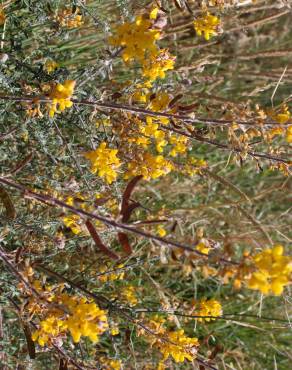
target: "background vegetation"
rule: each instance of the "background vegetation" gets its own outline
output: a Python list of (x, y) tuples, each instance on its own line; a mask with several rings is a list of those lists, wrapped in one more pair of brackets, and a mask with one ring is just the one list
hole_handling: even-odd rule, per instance
[[(0, 178), (24, 186), (20, 190), (0, 183), (0, 243), (1, 247), (0, 300), (0, 369), (6, 369), (130, 369), (190, 369), (194, 368), (243, 369), (289, 369), (291, 363), (290, 286), (286, 287), (282, 296), (265, 295), (247, 288), (244, 282), (239, 290), (234, 284), (234, 275), (229, 278), (222, 259), (241, 261), (244, 251), (251, 255), (277, 244), (283, 245), (288, 255), (291, 239), (291, 183), (287, 166), (271, 159), (247, 154), (247, 150), (289, 160), (291, 146), (282, 135), (267, 139), (270, 127), (261, 126), (262, 136), (252, 138), (241, 152), (236, 151), (240, 137), (247, 129), (240, 125), (240, 133), (221, 125), (205, 125), (203, 119), (246, 121), (256, 124), (261, 111), (273, 110), (279, 113), (285, 104), (291, 110), (292, 52), (291, 5), (289, 1), (162, 1), (100, 0), (86, 1), (2, 0), (3, 21), (0, 32)], [(188, 155), (207, 161), (208, 166), (190, 177), (177, 170), (157, 179), (141, 180), (132, 189), (129, 202), (136, 202), (139, 206), (131, 215), (131, 227), (194, 248), (202, 238), (210, 248), (208, 263), (188, 251), (129, 232), (130, 247), (118, 241), (118, 229), (100, 222), (94, 225), (107, 250), (101, 252), (95, 239), (83, 222), (80, 233), (75, 233), (63, 220), (71, 211), (47, 199), (40, 202), (28, 190), (66, 202), (72, 196), (73, 206), (121, 222), (120, 211), (128, 181), (121, 176), (111, 184), (90, 171), (90, 164), (82, 154), (98, 147), (104, 141), (123, 152), (123, 166), (127, 164), (127, 139), (121, 130), (128, 118), (123, 109), (110, 109), (85, 102), (104, 102), (146, 108), (131, 98), (135, 86), (141, 82), (139, 63), (124, 64), (119, 51), (107, 42), (117, 25), (151, 10), (158, 5), (167, 20), (158, 44), (176, 56), (175, 68), (153, 83), (151, 93), (165, 92), (180, 99), (176, 114), (202, 118), (202, 123), (194, 124), (200, 139), (188, 142)], [(111, 302), (107, 309), (110, 326), (119, 328), (118, 335), (104, 334), (96, 345), (85, 338), (75, 345), (69, 336), (53, 346), (42, 347), (32, 342), (31, 334), (40, 321), (41, 313), (33, 318), (28, 308), (31, 297), (21, 284), (30, 265), (40, 282), (51, 284), (63, 283), (70, 294), (87, 295), (86, 290)], [(158, 311), (187, 312), (203, 297), (220, 301), (225, 315), (209, 323), (170, 314), (162, 315), (168, 322), (169, 330), (183, 328), (187, 336), (198, 338), (200, 345), (197, 359), (177, 363), (169, 358), (162, 366), (161, 355), (141, 328)], [(62, 113), (49, 118), (45, 103), (40, 104), (41, 115), (33, 111), (36, 102), (26, 96), (43, 97), (50, 85), (70, 79), (76, 81), (73, 106)], [(202, 2), (221, 20), (221, 31), (208, 41), (196, 34), (192, 21), (202, 13)], [(63, 8), (82, 16), (82, 24), (70, 29), (61, 24), (58, 15)], [(55, 61), (59, 66), (50, 72), (47, 61)], [(116, 261), (107, 254), (109, 249), (121, 258)], [(219, 271), (214, 277), (205, 265)], [(187, 161), (183, 156), (176, 161), (183, 166)], [(108, 278), (112, 269), (119, 277)], [(104, 358), (120, 361), (111, 364)], [(222, 148), (210, 141), (224, 143)]]

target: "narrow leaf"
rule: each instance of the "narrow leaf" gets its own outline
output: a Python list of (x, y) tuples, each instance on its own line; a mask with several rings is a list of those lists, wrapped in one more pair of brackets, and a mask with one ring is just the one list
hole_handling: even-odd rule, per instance
[(110, 198), (108, 198), (102, 197), (104, 198), (99, 198), (94, 201), (94, 205), (97, 207), (101, 206), (105, 204), (109, 201)]
[(133, 203), (129, 205), (128, 206), (125, 210), (122, 217), (122, 222), (126, 223), (127, 222), (128, 222), (133, 211), (140, 206), (140, 203), (136, 202), (134, 203)]
[(179, 105), (178, 108), (179, 111), (187, 112), (188, 111), (193, 111), (196, 107), (197, 109), (197, 103), (192, 103), (194, 104), (186, 105)]
[(176, 96), (169, 102), (168, 107), (170, 108), (174, 107), (179, 100), (183, 97), (183, 94), (179, 94)]
[(128, 237), (125, 233), (119, 232), (118, 234), (118, 238), (121, 245), (123, 249), (127, 254), (131, 254), (132, 253), (132, 249), (130, 245)]
[(67, 360), (61, 358), (59, 362), (59, 370), (68, 370), (68, 364)]
[(15, 208), (13, 204), (9, 194), (5, 189), (4, 187), (0, 185), (0, 202), (1, 200), (6, 210), (6, 214), (7, 218), (14, 219), (16, 218), (16, 213)]
[(104, 245), (95, 228), (91, 221), (87, 220), (85, 223), (86, 226), (90, 234), (96, 245), (100, 250), (101, 251), (108, 256), (113, 259), (119, 259), (119, 256)]
[(33, 153), (28, 154), (25, 158), (18, 162), (14, 168), (10, 171), (10, 175), (15, 174), (19, 172), (31, 161), (33, 157)]
[(32, 339), (31, 332), (29, 327), (27, 324), (23, 323), (23, 328), (27, 344), (27, 345), (29, 356), (31, 359), (35, 359), (36, 355), (35, 349), (35, 345)]
[(121, 214), (123, 215), (129, 205), (129, 200), (134, 189), (137, 184), (143, 177), (144, 176), (140, 175), (135, 177), (128, 183), (128, 184), (123, 194), (121, 209)]

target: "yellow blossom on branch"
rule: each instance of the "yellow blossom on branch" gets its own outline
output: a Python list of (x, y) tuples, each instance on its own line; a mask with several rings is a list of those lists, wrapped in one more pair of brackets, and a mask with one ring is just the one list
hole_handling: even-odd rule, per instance
[(156, 232), (157, 230), (158, 235), (161, 237), (162, 237), (166, 236), (167, 232), (162, 226), (158, 226)]
[(77, 7), (74, 12), (70, 9), (64, 9), (60, 11), (56, 17), (56, 20), (62, 27), (70, 29), (80, 27), (84, 22), (81, 14), (79, 14), (79, 8)]
[(292, 261), (291, 257), (287, 256), (283, 256), (284, 248), (280, 245), (276, 245), (271, 249), (267, 249), (262, 252), (257, 254), (253, 257), (253, 261), (255, 269), (250, 278), (248, 282), (248, 286), (250, 289), (259, 290), (264, 294), (268, 294), (271, 292), (277, 295), (281, 295), (283, 291), (285, 285), (289, 283), (291, 275), (292, 269)]
[(288, 122), (291, 118), (291, 114), (287, 106), (285, 105), (283, 105), (280, 112), (278, 113), (272, 114), (272, 118), (277, 122), (280, 124), (284, 124)]
[(162, 155), (154, 156), (148, 152), (144, 152), (140, 162), (130, 162), (128, 165), (128, 170), (126, 174), (126, 178), (129, 178), (133, 176), (142, 175), (146, 180), (155, 179), (164, 176), (169, 173), (174, 169), (174, 165), (169, 161), (165, 159)]
[(126, 22), (116, 27), (113, 35), (109, 39), (109, 43), (113, 46), (122, 48), (122, 57), (125, 63), (132, 61), (138, 61), (142, 67), (142, 74), (145, 79), (144, 86), (151, 87), (153, 81), (154, 81), (158, 78), (165, 78), (165, 72), (174, 68), (175, 58), (165, 49), (160, 49), (155, 42), (160, 38), (161, 34), (160, 30), (156, 29), (154, 25), (154, 20), (156, 19), (159, 9), (154, 8), (148, 16), (147, 14), (137, 16), (133, 22)]
[(206, 300), (208, 299), (204, 298), (199, 302), (199, 305), (197, 313), (198, 316), (203, 316), (202, 318), (198, 318), (198, 321), (202, 322), (203, 321), (208, 321), (215, 320), (215, 318), (209, 317), (203, 317), (206, 316), (210, 316), (217, 317), (222, 315), (223, 311), (222, 312), (222, 307), (219, 301), (212, 299)]
[(81, 219), (80, 216), (73, 214), (69, 214), (71, 215), (65, 216), (62, 219), (66, 227), (70, 228), (73, 233), (77, 235), (81, 233), (82, 231), (81, 223)]
[(149, 109), (153, 110), (151, 111), (159, 112), (164, 111), (168, 106), (171, 100), (171, 96), (165, 92), (159, 92), (155, 94), (155, 96), (151, 101), (149, 105)]
[(175, 59), (175, 57), (169, 54), (169, 52), (165, 49), (159, 50), (159, 54), (153, 56), (146, 59), (145, 60), (142, 65), (142, 73), (145, 78), (151, 82), (156, 80), (158, 78), (164, 79), (165, 77), (165, 73), (166, 71), (174, 69)]
[(99, 340), (99, 336), (105, 332), (108, 328), (108, 323), (106, 313), (105, 311), (100, 309), (94, 302), (90, 301), (83, 297), (71, 296), (65, 293), (60, 294), (54, 295), (51, 300), (60, 309), (54, 308), (54, 310), (50, 311), (47, 317), (43, 319), (40, 323), (39, 329), (34, 332), (32, 336), (33, 341), (37, 341), (42, 346), (49, 344), (59, 335), (64, 334), (69, 331), (75, 343), (79, 343), (81, 336), (87, 337), (94, 343)]
[(94, 173), (98, 172), (98, 176), (104, 178), (109, 185), (114, 181), (115, 181), (118, 175), (117, 170), (121, 165), (119, 158), (117, 157), (118, 149), (113, 149), (107, 148), (106, 142), (102, 142), (99, 147), (95, 150), (90, 152), (85, 153), (84, 155), (91, 163), (91, 172)]
[(76, 82), (73, 80), (66, 80), (63, 84), (59, 83), (57, 83), (53, 85), (49, 94), (49, 98), (53, 101), (49, 104), (49, 113), (50, 117), (54, 117), (54, 113), (59, 113), (63, 111), (67, 108), (69, 108), (74, 104), (71, 100), (72, 96), (73, 95)]
[(186, 143), (187, 145), (188, 139), (188, 138), (183, 136), (173, 135), (170, 138), (170, 143), (174, 146), (170, 152), (170, 154), (172, 157), (176, 157), (178, 154), (182, 154), (186, 152), (187, 148)]
[(128, 62), (132, 60), (137, 60), (143, 62), (146, 58), (157, 54), (158, 48), (156, 44), (155, 45), (156, 40), (160, 38), (160, 32), (155, 29), (151, 29), (152, 23), (151, 21), (141, 16), (137, 16), (134, 22), (127, 22), (122, 24), (117, 27), (115, 31), (115, 35), (109, 38), (109, 43), (114, 46), (118, 47), (123, 47), (122, 57), (125, 62)]
[(209, 253), (210, 249), (210, 247), (204, 242), (203, 241), (199, 242), (196, 246), (196, 250), (202, 253), (207, 254)]
[(44, 66), (44, 70), (45, 69), (47, 73), (51, 73), (59, 66), (57, 62), (51, 60), (47, 60)]
[[(119, 270), (108, 273), (106, 272), (109, 270), (111, 270), (111, 268), (107, 268), (106, 266), (103, 266), (99, 269), (98, 276), (99, 274), (98, 278), (101, 282), (105, 283), (111, 281), (119, 280), (123, 280), (125, 275), (124, 271), (120, 270), (119, 272)], [(124, 267), (124, 265), (122, 264), (118, 264), (116, 267), (116, 269), (120, 269)]]
[(287, 143), (291, 144), (292, 142), (292, 126), (289, 126), (286, 131), (286, 139)]
[(206, 40), (209, 40), (211, 36), (212, 37), (218, 34), (218, 28), (220, 24), (220, 19), (208, 12), (206, 14), (194, 20), (193, 24), (196, 32), (198, 36), (202, 36), (203, 35)]
[(183, 330), (177, 330), (179, 331), (170, 332), (166, 333), (165, 340), (160, 340), (160, 342), (157, 341), (156, 344), (160, 351), (163, 355), (164, 360), (171, 356), (177, 363), (182, 362), (186, 359), (190, 361), (194, 360), (196, 357), (197, 350), (199, 343), (197, 338), (190, 338), (185, 335)]
[(102, 369), (105, 370), (120, 370), (122, 369), (122, 365), (121, 361), (117, 359), (113, 359), (109, 358), (101, 357), (100, 360), (99, 360), (102, 365)]
[(138, 299), (137, 299), (135, 287), (130, 285), (121, 289), (121, 296), (123, 300), (127, 302), (130, 306), (134, 306), (138, 303)]

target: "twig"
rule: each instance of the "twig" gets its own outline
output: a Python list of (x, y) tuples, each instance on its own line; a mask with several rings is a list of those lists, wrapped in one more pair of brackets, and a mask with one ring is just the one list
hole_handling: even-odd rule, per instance
[[(116, 229), (124, 230), (129, 232), (143, 237), (147, 239), (155, 241), (161, 243), (170, 247), (175, 247), (189, 252), (195, 254), (199, 257), (209, 259), (208, 255), (195, 250), (191, 247), (175, 241), (166, 239), (152, 234), (139, 229), (134, 228), (126, 224), (121, 223), (109, 218), (91, 213), (81, 209), (73, 207), (62, 201), (58, 199), (48, 195), (44, 195), (33, 191), (20, 184), (7, 179), (0, 176), (0, 183), (14, 188), (24, 193), (25, 197), (34, 199), (46, 204), (48, 204), (59, 207), (65, 208), (71, 211), (76, 214), (87, 217), (95, 219), (103, 223)], [(220, 257), (220, 261), (225, 263), (237, 265), (239, 263), (221, 258)]]

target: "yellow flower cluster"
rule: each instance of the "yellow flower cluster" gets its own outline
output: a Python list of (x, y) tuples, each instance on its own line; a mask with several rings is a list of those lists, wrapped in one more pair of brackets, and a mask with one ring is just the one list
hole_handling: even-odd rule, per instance
[(141, 64), (148, 57), (152, 57), (158, 54), (158, 48), (155, 42), (160, 38), (160, 34), (159, 30), (155, 29), (151, 29), (152, 23), (150, 19), (147, 19), (142, 16), (137, 16), (134, 22), (126, 22), (118, 26), (115, 30), (116, 36), (109, 37), (109, 43), (114, 46), (119, 47), (117, 46), (123, 47), (122, 57), (125, 62), (128, 62), (132, 60), (138, 60)]
[[(280, 111), (276, 112), (273, 110), (268, 111), (267, 114), (268, 115), (274, 120), (281, 125), (281, 124), (285, 124), (289, 122), (290, 121), (292, 117), (288, 107), (285, 103), (281, 107)], [(288, 126), (286, 130), (285, 129), (284, 127), (275, 127), (267, 131), (267, 139), (271, 139), (275, 136), (284, 134), (286, 132), (286, 136), (285, 138), (288, 144), (292, 143), (292, 126)]]
[(267, 249), (262, 252), (257, 254), (253, 257), (253, 261), (255, 269), (251, 277), (248, 281), (248, 286), (250, 289), (259, 290), (264, 294), (268, 294), (271, 292), (277, 295), (281, 295), (283, 291), (285, 285), (289, 284), (290, 277), (292, 270), (292, 261), (291, 257), (287, 256), (283, 256), (283, 247), (280, 245), (276, 245), (271, 249)]
[(154, 138), (156, 142), (156, 149), (158, 153), (162, 153), (163, 152), (163, 148), (167, 145), (167, 141), (165, 139), (165, 132), (159, 129), (159, 124), (154, 122), (152, 118), (153, 117), (146, 117), (146, 125), (140, 127), (140, 131), (143, 135), (147, 137)]
[(160, 93), (156, 93), (154, 98), (152, 99), (151, 100), (149, 107), (152, 111), (159, 112), (164, 111), (168, 106), (171, 100), (171, 96), (168, 93), (164, 92), (158, 92)]
[(107, 148), (106, 142), (102, 142), (96, 150), (85, 153), (84, 155), (91, 163), (91, 172), (94, 173), (98, 172), (98, 176), (104, 178), (109, 185), (116, 180), (118, 174), (117, 170), (121, 165), (119, 158), (117, 157), (118, 149), (113, 149)]
[(201, 241), (196, 245), (195, 249), (200, 252), (206, 254), (208, 254), (210, 250), (210, 248), (208, 244), (205, 242)]
[(90, 301), (83, 297), (82, 298), (65, 294), (61, 294), (53, 297), (52, 302), (58, 305), (60, 309), (54, 309), (45, 319), (41, 321), (39, 329), (33, 333), (32, 338), (34, 341), (38, 341), (39, 345), (43, 346), (50, 343), (55, 338), (59, 335), (64, 334), (69, 331), (75, 343), (79, 343), (81, 336), (88, 337), (93, 343), (98, 342), (99, 336), (105, 332), (108, 328), (108, 323), (106, 313), (105, 311), (100, 309), (93, 301)]
[(84, 23), (82, 17), (82, 15), (78, 14), (79, 12), (79, 8), (77, 7), (73, 13), (71, 9), (64, 9), (59, 12), (56, 18), (56, 21), (63, 27), (71, 29), (80, 27)]
[(184, 335), (184, 330), (180, 330), (167, 333), (167, 339), (163, 341), (161, 340), (157, 345), (160, 351), (163, 355), (164, 361), (170, 356), (172, 356), (176, 363), (182, 362), (186, 359), (190, 361), (194, 360), (196, 356), (197, 350), (199, 343), (197, 338), (190, 338)]
[(289, 126), (286, 131), (286, 139), (287, 143), (291, 144), (292, 142), (292, 126)]
[(151, 82), (156, 80), (158, 78), (164, 79), (166, 77), (165, 73), (166, 71), (174, 69), (175, 59), (175, 57), (171, 55), (170, 54), (167, 49), (161, 49), (158, 54), (150, 57), (145, 60), (142, 64), (143, 68), (143, 72), (142, 73), (145, 78)]
[(287, 105), (283, 105), (281, 108), (281, 109), (280, 113), (278, 113), (272, 114), (272, 118), (277, 122), (280, 124), (284, 124), (288, 122), (291, 118), (291, 114), (289, 110)]
[(161, 34), (159, 30), (154, 28), (154, 21), (157, 17), (158, 9), (154, 8), (149, 15), (140, 15), (132, 22), (126, 22), (116, 28), (115, 35), (109, 38), (109, 43), (113, 46), (118, 47), (122, 47), (122, 57), (125, 63), (135, 60), (141, 64), (142, 68), (142, 74), (146, 79), (148, 86), (158, 78), (165, 78), (165, 72), (174, 68), (175, 57), (171, 56), (166, 49), (161, 49), (156, 45), (156, 41), (160, 38)]
[[(82, 218), (78, 215), (71, 213), (61, 218), (64, 224), (67, 228), (70, 228), (73, 233), (77, 235), (84, 231), (83, 222)], [(66, 200), (66, 204), (73, 206), (75, 205), (75, 199), (73, 196), (69, 196)], [(82, 201), (86, 200), (85, 199), (83, 195), (79, 193), (78, 194), (78, 199)], [(83, 209), (84, 209), (84, 203), (81, 203), (81, 205), (79, 204), (77, 205)]]
[(81, 217), (75, 214), (70, 214), (66, 216), (65, 216), (62, 218), (63, 222), (66, 227), (71, 229), (72, 232), (76, 235), (80, 234), (82, 232), (82, 228), (81, 224), (82, 222)]
[(101, 357), (99, 361), (102, 365), (102, 369), (105, 370), (121, 370), (122, 368), (122, 364), (120, 360), (110, 359), (112, 358)]
[(220, 20), (215, 16), (207, 12), (206, 14), (198, 18), (193, 22), (196, 33), (200, 36), (203, 34), (205, 39), (207, 40), (211, 39), (209, 38), (218, 34), (218, 27), (220, 23)]
[(155, 156), (147, 152), (142, 154), (141, 162), (130, 162), (128, 165), (128, 170), (126, 174), (126, 178), (128, 178), (136, 176), (141, 175), (147, 180), (154, 179), (164, 176), (173, 170), (175, 166), (171, 162), (166, 159), (161, 155)]
[(59, 83), (53, 85), (49, 94), (49, 98), (53, 101), (49, 104), (49, 113), (50, 117), (54, 117), (54, 113), (59, 113), (63, 111), (67, 108), (69, 108), (74, 104), (71, 100), (72, 96), (73, 95), (76, 82), (73, 80), (66, 80), (63, 84)]
[[(199, 308), (197, 312), (198, 317), (199, 316), (212, 316), (217, 317), (222, 315), (223, 311), (222, 312), (222, 307), (219, 301), (212, 299), (206, 300), (208, 299), (204, 298), (199, 302)], [(198, 318), (198, 321), (202, 322), (204, 321), (208, 321), (215, 320), (215, 318), (211, 318), (205, 317), (207, 318), (201, 317), (203, 318)]]
[(121, 290), (121, 298), (132, 306), (135, 306), (138, 302), (138, 300), (136, 294), (135, 288), (136, 287), (128, 285), (130, 286), (123, 287)]
[(58, 63), (52, 60), (47, 60), (44, 66), (44, 70), (45, 69), (47, 73), (51, 73), (56, 69), (57, 69), (59, 65), (58, 64)]
[(166, 236), (167, 232), (164, 227), (160, 226), (158, 226), (156, 232), (157, 230), (158, 235), (161, 237), (162, 237)]
[(205, 160), (192, 157), (193, 158), (190, 158), (184, 167), (183, 172), (189, 175), (190, 176), (192, 176), (198, 173), (200, 173), (201, 170), (207, 167), (207, 163)]
[[(151, 347), (154, 346), (163, 354), (163, 361), (167, 360), (171, 355), (176, 362), (182, 362), (186, 359), (190, 361), (194, 360), (196, 356), (197, 350), (199, 343), (197, 338), (189, 338), (184, 334), (184, 330), (172, 331), (168, 331), (165, 327), (166, 321), (162, 316), (154, 315), (151, 319), (146, 322), (144, 326), (150, 331), (148, 331), (143, 328), (138, 331), (139, 335), (142, 334), (145, 338), (150, 343)], [(154, 336), (148, 332), (155, 333)]]
[[(98, 279), (102, 282), (104, 283), (117, 280), (123, 280), (125, 274), (124, 271), (115, 271), (117, 272), (113, 272), (106, 274), (98, 276)], [(99, 270), (99, 273), (106, 273), (107, 270), (109, 270), (106, 266), (102, 266)], [(121, 268), (125, 265), (122, 264), (120, 264), (115, 267), (117, 268)]]
[(188, 138), (183, 136), (173, 135), (170, 138), (170, 142), (173, 146), (173, 147), (170, 152), (170, 154), (172, 157), (176, 157), (178, 154), (182, 154), (186, 152), (187, 148), (186, 143), (187, 145), (188, 139)]

